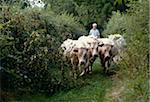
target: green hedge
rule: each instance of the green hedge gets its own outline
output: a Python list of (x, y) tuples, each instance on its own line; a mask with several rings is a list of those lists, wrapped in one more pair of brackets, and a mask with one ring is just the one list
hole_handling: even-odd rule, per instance
[(141, 1), (131, 2), (129, 6), (130, 8), (127, 12), (126, 14), (122, 14), (119, 12), (114, 12), (113, 15), (109, 21), (107, 25), (106, 29), (103, 33), (106, 35), (109, 34), (118, 33), (122, 34), (125, 38), (127, 42), (127, 47), (125, 50), (125, 51), (122, 56), (123, 60), (119, 63), (118, 67), (120, 68), (118, 72), (117, 72), (122, 79), (123, 77), (124, 83), (124, 85), (125, 89), (123, 93), (118, 99), (116, 102), (119, 102), (120, 97), (122, 100), (123, 101), (132, 102), (136, 101), (137, 102), (146, 102), (148, 101), (149, 93), (149, 79), (148, 75), (149, 59), (149, 31), (149, 26), (148, 22), (149, 18), (148, 13), (148, 0), (144, 0), (146, 1)]
[[(0, 58), (1, 64), (2, 84), (2, 91), (29, 92), (40, 92), (52, 94), (62, 89), (68, 89), (72, 87), (77, 85), (74, 80), (70, 77), (68, 72), (70, 69), (69, 65), (63, 61), (62, 56), (59, 49), (60, 45), (65, 39), (69, 38), (76, 39), (80, 36), (86, 33), (84, 28), (78, 22), (73, 16), (66, 13), (59, 15), (54, 12), (48, 7), (45, 9), (37, 9), (39, 8), (32, 9), (28, 8), (22, 9), (18, 6), (10, 6), (2, 5), (0, 11), (1, 9), (0, 16), (0, 51), (1, 49)], [(62, 73), (62, 66), (64, 67), (65, 72)]]

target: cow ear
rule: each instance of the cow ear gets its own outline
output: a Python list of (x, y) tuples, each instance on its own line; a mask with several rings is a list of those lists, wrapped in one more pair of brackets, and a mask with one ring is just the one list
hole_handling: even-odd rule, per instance
[(116, 36), (114, 39), (115, 40), (117, 40), (121, 37)]
[(66, 50), (66, 47), (63, 47), (64, 50)]
[(74, 52), (78, 52), (78, 48), (76, 48), (72, 51)]

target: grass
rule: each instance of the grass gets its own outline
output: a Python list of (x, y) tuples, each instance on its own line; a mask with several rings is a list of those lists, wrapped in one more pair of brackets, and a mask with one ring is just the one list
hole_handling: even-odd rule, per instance
[(109, 92), (113, 86), (114, 85), (114, 81), (113, 81), (111, 76), (106, 76), (108, 75), (103, 74), (102, 69), (100, 66), (99, 60), (97, 60), (94, 65), (93, 68), (93, 73), (91, 75), (87, 75), (82, 78), (88, 83), (88, 84), (80, 88), (75, 88), (68, 91), (63, 91), (59, 93), (54, 94), (53, 96), (49, 96), (39, 95), (35, 95), (22, 97), (22, 100), (26, 102), (26, 101), (29, 102), (60, 102), (106, 102), (106, 99)]

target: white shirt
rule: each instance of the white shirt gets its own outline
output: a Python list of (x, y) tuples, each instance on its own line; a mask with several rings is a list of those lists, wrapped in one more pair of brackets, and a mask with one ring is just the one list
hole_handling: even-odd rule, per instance
[(91, 29), (89, 34), (91, 37), (98, 38), (100, 37), (100, 34), (98, 29)]

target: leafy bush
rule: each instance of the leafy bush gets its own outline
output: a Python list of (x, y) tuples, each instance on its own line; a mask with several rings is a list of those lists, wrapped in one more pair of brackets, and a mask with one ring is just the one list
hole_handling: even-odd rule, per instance
[(66, 12), (73, 15), (74, 16), (78, 19), (81, 24), (85, 26), (87, 30), (90, 30), (91, 28), (91, 23), (96, 22), (98, 23), (98, 26), (100, 30), (102, 29), (103, 25), (108, 19), (107, 18), (111, 16), (112, 9), (113, 11), (114, 9), (115, 8), (113, 4), (114, 0), (108, 1), (110, 0), (62, 0), (56, 1), (50, 0), (46, 0), (44, 1), (49, 4), (52, 9), (53, 10), (58, 13), (61, 14), (65, 12)]
[(103, 25), (107, 20), (107, 19), (111, 14), (112, 10), (114, 9), (113, 4), (113, 0), (112, 1), (104, 0), (84, 0), (86, 1), (82, 0), (83, 1), (79, 0), (75, 0), (77, 3), (78, 4), (76, 8), (77, 14), (81, 23), (85, 26), (87, 26), (91, 23), (93, 22), (97, 22), (99, 24), (97, 25), (103, 26)]
[(63, 69), (67, 71), (70, 67), (68, 64), (63, 62), (62, 56), (59, 51), (60, 44), (66, 39), (69, 38), (77, 39), (81, 34), (85, 34), (85, 30), (76, 20), (73, 16), (66, 13), (62, 14), (63, 15), (55, 14), (49, 7), (40, 10), (36, 8), (34, 9), (27, 8), (25, 9), (21, 9), (17, 6), (8, 6), (2, 5), (1, 7), (0, 20), (1, 24), (0, 25), (0, 46), (1, 54), (0, 52), (1, 57), (0, 59), (1, 63), (2, 85), (2, 90), (4, 91), (34, 92), (42, 92), (52, 94), (62, 89), (68, 89), (66, 87), (70, 88), (77, 85), (73, 79), (69, 78), (68, 72), (62, 73), (62, 66), (64, 66)]
[(70, 14), (75, 14), (76, 12), (75, 7), (76, 9), (76, 4), (74, 0), (61, 0), (57, 1), (49, 0), (44, 0), (49, 6), (50, 4), (50, 6), (53, 10), (55, 12), (61, 14), (65, 12), (69, 13)]
[(104, 30), (103, 34), (104, 34), (107, 35), (105, 34), (118, 33), (123, 33), (124, 32), (126, 28), (125, 29), (126, 25), (125, 27), (125, 23), (127, 16), (125, 14), (121, 14), (118, 10), (117, 12), (113, 12), (112, 15), (112, 16), (107, 25), (106, 26), (106, 30)]
[(113, 14), (112, 18), (108, 22), (106, 30), (104, 32), (105, 34), (120, 33), (125, 36), (127, 43), (127, 47), (123, 55), (122, 54), (123, 60), (119, 63), (120, 71), (117, 73), (121, 76), (120, 77), (124, 78), (125, 89), (126, 89), (121, 97), (124, 101), (131, 102), (135, 101), (138, 102), (142, 102), (140, 101), (147, 102), (148, 100), (149, 94), (148, 89), (149, 85), (148, 84), (148, 76), (149, 56), (149, 46), (148, 31), (149, 27), (148, 22), (148, 4), (147, 6), (148, 0), (144, 0), (146, 1), (139, 2), (141, 1), (133, 2), (129, 5), (130, 8), (127, 12), (127, 14), (122, 14), (118, 12), (114, 13)]

